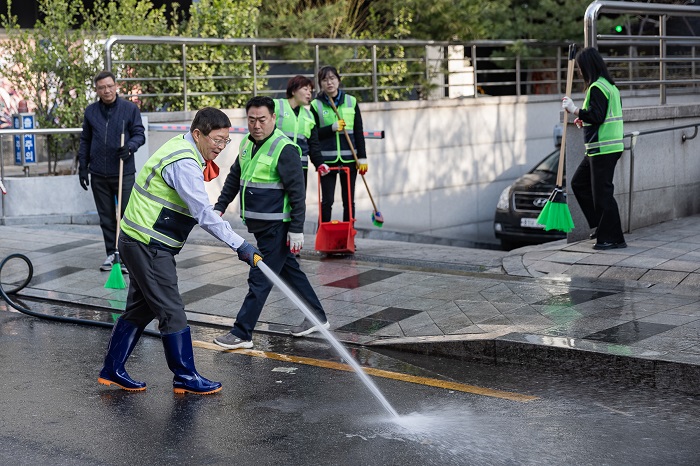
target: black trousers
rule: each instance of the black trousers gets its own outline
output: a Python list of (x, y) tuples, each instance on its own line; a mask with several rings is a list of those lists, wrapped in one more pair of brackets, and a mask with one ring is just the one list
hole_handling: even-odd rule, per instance
[(575, 196), (585, 216), (590, 228), (597, 228), (597, 243), (603, 243), (607, 242), (618, 243), (624, 241), (618, 205), (614, 198), (614, 187), (613, 180), (615, 167), (623, 152), (614, 153), (591, 156), (584, 156), (571, 181), (571, 186)]
[[(313, 288), (286, 243), (289, 223), (279, 222), (270, 228), (260, 233), (255, 233), (257, 245), (264, 258), (264, 263), (284, 281), (308, 306), (311, 311), (323, 322), (327, 320), (324, 310)], [(250, 269), (248, 281), (249, 290), (238, 313), (231, 333), (244, 340), (251, 340), (254, 328), (273, 285), (258, 267), (254, 267)]]
[[(91, 174), (90, 184), (92, 188), (93, 196), (99, 218), (107, 255), (113, 254), (116, 250), (116, 231), (117, 227), (116, 212), (116, 206), (118, 191), (119, 180), (118, 176), (112, 177), (104, 177), (97, 175)], [(135, 174), (123, 175), (122, 186), (122, 202), (120, 219), (123, 215), (135, 180)]]
[(357, 168), (354, 161), (350, 164), (334, 164), (329, 166), (347, 166), (350, 170), (350, 199), (348, 199), (348, 178), (344, 171), (331, 170), (327, 175), (321, 177), (321, 206), (322, 214), (321, 218), (323, 222), (328, 222), (331, 220), (332, 208), (334, 202), (336, 182), (336, 178), (340, 176), (341, 193), (343, 208), (343, 221), (350, 221), (350, 214), (349, 205), (352, 205), (352, 217), (356, 218), (355, 204), (354, 200), (355, 196), (355, 186), (357, 175)]
[(130, 273), (130, 280), (125, 311), (122, 318), (136, 326), (142, 328), (149, 324), (154, 318), (158, 320), (160, 333), (167, 334), (177, 332), (184, 329), (187, 325), (187, 320), (182, 299), (179, 291), (174, 254), (165, 250), (151, 247), (122, 233), (119, 239), (119, 252)]

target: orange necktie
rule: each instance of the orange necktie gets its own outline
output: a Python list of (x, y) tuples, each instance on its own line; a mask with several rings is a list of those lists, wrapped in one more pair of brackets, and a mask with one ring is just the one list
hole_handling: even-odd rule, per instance
[(212, 160), (207, 160), (205, 168), (203, 173), (205, 182), (209, 182), (215, 178), (219, 175), (219, 168)]

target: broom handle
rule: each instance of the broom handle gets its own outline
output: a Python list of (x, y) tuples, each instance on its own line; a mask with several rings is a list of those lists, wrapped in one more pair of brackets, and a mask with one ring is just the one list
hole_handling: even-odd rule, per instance
[[(563, 112), (563, 120), (562, 139), (560, 149), (560, 155), (556, 183), (556, 187), (562, 188), (563, 182), (564, 162), (566, 146), (566, 135), (568, 123), (568, 113), (565, 109)], [(573, 55), (573, 45), (571, 45), (569, 49), (569, 56), (567, 74), (566, 91), (565, 95), (570, 97), (572, 89), (574, 68), (575, 62)]]
[[(351, 140), (345, 128), (343, 128), (343, 132), (349, 145), (352, 154), (355, 160), (357, 165), (359, 165), (359, 160), (357, 156)], [(361, 176), (374, 209), (374, 214), (378, 213), (378, 211), (368, 185), (363, 174)], [(341, 119), (337, 109), (332, 99), (329, 95), (329, 101), (338, 119)]]
[[(116, 216), (117, 225), (116, 223), (116, 233), (115, 248), (119, 249), (118, 248), (118, 240), (120, 232), (120, 227), (121, 213), (120, 213), (122, 202), (122, 195), (123, 173), (123, 168), (124, 162), (120, 157), (119, 166), (118, 191), (117, 197)], [(120, 147), (123, 147), (125, 143), (125, 122), (123, 122), (123, 126), (121, 136)]]

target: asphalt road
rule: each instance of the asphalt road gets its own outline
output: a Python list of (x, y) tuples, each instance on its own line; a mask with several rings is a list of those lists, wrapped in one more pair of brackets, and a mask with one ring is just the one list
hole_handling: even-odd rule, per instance
[(159, 339), (144, 336), (126, 366), (132, 377), (149, 383), (146, 392), (130, 393), (96, 384), (109, 334), (107, 329), (45, 321), (0, 309), (0, 464), (108, 465), (133, 464), (228, 464), (429, 465), (612, 464), (616, 465), (699, 464), (700, 400), (672, 392), (599, 381), (594, 375), (576, 378), (509, 367), (484, 366), (407, 354), (352, 348), (352, 353), (364, 365), (387, 376), (372, 378), (401, 417), (392, 418), (354, 374), (340, 369), (341, 362), (324, 341), (257, 335), (255, 352), (242, 354), (209, 349), (208, 342), (222, 330), (194, 327), (196, 367), (203, 376), (223, 382), (224, 390), (213, 396), (175, 396)]

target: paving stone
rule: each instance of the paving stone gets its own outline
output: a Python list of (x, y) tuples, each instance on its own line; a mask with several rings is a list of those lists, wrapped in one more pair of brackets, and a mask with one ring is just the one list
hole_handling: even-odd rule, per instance
[(698, 262), (692, 262), (681, 260), (677, 260), (673, 259), (662, 263), (655, 267), (656, 270), (670, 271), (685, 272), (692, 272), (697, 270), (700, 268)]
[(602, 274), (601, 274), (600, 278), (614, 279), (625, 280), (638, 280), (646, 271), (646, 269), (635, 268), (629, 267), (615, 266), (609, 268)]
[(641, 281), (646, 281), (654, 283), (660, 283), (672, 285), (674, 286), (679, 284), (681, 282), (688, 276), (688, 272), (676, 272), (661, 270), (649, 270), (638, 279)]

